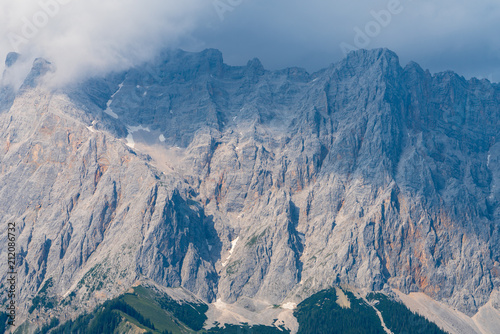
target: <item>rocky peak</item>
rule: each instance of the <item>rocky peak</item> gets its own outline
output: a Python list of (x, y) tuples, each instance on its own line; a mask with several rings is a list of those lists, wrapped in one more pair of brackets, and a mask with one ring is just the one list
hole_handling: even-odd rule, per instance
[(52, 72), (55, 70), (54, 66), (48, 61), (42, 58), (36, 58), (34, 61), (30, 72), (26, 78), (22, 86), (21, 85), (21, 90), (25, 90), (29, 88), (35, 88), (38, 84), (40, 79), (44, 77), (47, 73)]
[(5, 62), (5, 64), (7, 68), (11, 67), (16, 63), (20, 56), (20, 54), (15, 52), (10, 52), (7, 56)]
[(384, 49), (378, 49), (368, 50), (362, 49), (354, 51), (351, 51), (343, 61), (341, 61), (342, 66), (352, 69), (357, 69), (358, 71), (362, 71), (375, 66), (380, 66), (382, 71), (392, 71), (400, 67), (399, 61), (399, 57), (393, 52), (387, 49), (383, 48)]
[(253, 58), (252, 60), (248, 61), (247, 66), (248, 72), (255, 75), (261, 75), (265, 73), (265, 70), (261, 62), (258, 58)]
[(200, 57), (203, 58), (215, 67), (220, 66), (223, 64), (223, 57), (222, 52), (216, 49), (206, 49), (200, 53)]
[(422, 74), (425, 72), (419, 64), (413, 61), (411, 61), (405, 66), (404, 70), (405, 72)]
[(212, 49), (207, 49), (201, 52), (188, 52), (181, 50), (177, 50), (164, 53), (164, 57), (160, 62), (161, 64), (160, 71), (165, 72), (166, 76), (170, 75), (172, 79), (177, 78), (175, 79), (189, 80), (195, 77), (198, 78), (211, 75), (218, 76), (222, 75), (224, 68), (222, 53), (218, 50)]

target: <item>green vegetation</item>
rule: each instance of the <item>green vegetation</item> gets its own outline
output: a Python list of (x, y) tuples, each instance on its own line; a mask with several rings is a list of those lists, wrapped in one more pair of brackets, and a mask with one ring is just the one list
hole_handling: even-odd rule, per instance
[(193, 330), (198, 331), (202, 329), (204, 324), (207, 319), (205, 314), (208, 310), (208, 306), (205, 304), (184, 303), (180, 303), (174, 300), (167, 296), (165, 296), (157, 301), (163, 309), (169, 311), (177, 318)]
[[(384, 332), (380, 321), (374, 309), (363, 300), (355, 297), (351, 292), (343, 290), (350, 302), (350, 308), (343, 308), (338, 305), (336, 289), (322, 291), (303, 301), (297, 308), (294, 313), (298, 320), (299, 324), (298, 334), (326, 333), (330, 334), (341, 333), (345, 334), (366, 333), (383, 334)], [(381, 313), (385, 324), (393, 333), (404, 334), (446, 334), (438, 326), (424, 318), (412, 312), (402, 304), (392, 300), (384, 294), (372, 294), (367, 296), (367, 301), (376, 302), (375, 306)]]
[(240, 259), (229, 264), (226, 269), (226, 272), (230, 275), (234, 274), (238, 272), (241, 262)]
[(120, 300), (112, 300), (112, 301), (105, 303), (103, 307), (108, 308), (111, 310), (117, 310), (122, 312), (130, 316), (136, 320), (142, 325), (146, 327), (150, 328), (154, 330), (156, 328), (155, 327), (149, 319), (144, 318), (144, 316), (138, 312), (133, 308), (131, 306)]
[(208, 305), (200, 303), (179, 302), (165, 294), (138, 285), (131, 291), (115, 299), (108, 301), (89, 314), (82, 315), (76, 319), (60, 325), (54, 322), (45, 326), (36, 333), (39, 334), (51, 333), (60, 334), (120, 333), (128, 331), (132, 325), (136, 326), (150, 334), (181, 334), (198, 333), (203, 334), (238, 333), (286, 334), (290, 332), (282, 328), (262, 326), (234, 325), (218, 326), (209, 330), (203, 330), (203, 326), (207, 318), (205, 314), (208, 310)]
[(368, 301), (379, 301), (375, 306), (382, 314), (386, 326), (394, 333), (407, 334), (445, 334), (446, 332), (442, 331), (437, 325), (429, 321), (425, 318), (417, 314), (412, 312), (403, 304), (389, 299), (386, 295), (378, 293), (374, 294), (373, 293), (367, 296)]
[(261, 239), (267, 233), (267, 229), (266, 228), (263, 232), (258, 235), (252, 235), (252, 236), (246, 244), (246, 246), (251, 247), (257, 243), (259, 239)]
[(52, 318), (49, 324), (46, 325), (36, 331), (35, 334), (47, 334), (53, 328), (57, 327), (59, 324), (59, 319), (55, 318)]
[(8, 313), (0, 312), (0, 333), (4, 333), (6, 331), (7, 327), (7, 321), (9, 317)]
[[(37, 330), (34, 334), (83, 334), (100, 333), (105, 334), (129, 332), (132, 328), (138, 328), (150, 334), (217, 334), (221, 333), (234, 334), (252, 333), (267, 334), (290, 334), (284, 327), (270, 327), (261, 325), (251, 326), (247, 324), (233, 325), (224, 325), (218, 324), (213, 328), (206, 330), (202, 328), (207, 319), (208, 306), (203, 303), (197, 303), (177, 301), (166, 294), (146, 287), (138, 286), (118, 298), (106, 302), (91, 313), (82, 315), (74, 320), (59, 325), (59, 319), (51, 319), (50, 323)], [(299, 323), (298, 334), (333, 334), (337, 333), (348, 334), (384, 334), (380, 320), (375, 311), (365, 300), (357, 298), (350, 292), (343, 290), (350, 302), (350, 308), (343, 308), (338, 305), (336, 288), (319, 292), (300, 303), (294, 313)], [(437, 326), (424, 318), (411, 312), (402, 304), (391, 300), (383, 294), (371, 294), (366, 298), (371, 302), (375, 302), (377, 308), (382, 314), (387, 327), (397, 334), (444, 334)], [(38, 294), (45, 297), (52, 283), (48, 280)], [(5, 323), (7, 314), (0, 314), (0, 330)]]
[(67, 297), (62, 300), (60, 304), (63, 306), (69, 305), (71, 302), (76, 296), (76, 292), (74, 291), (72, 291)]
[(95, 333), (112, 334), (119, 325), (122, 320), (119, 314), (115, 311), (101, 307), (94, 315), (83, 315), (79, 317), (74, 321), (69, 321), (62, 325), (54, 329), (49, 333), (53, 334), (90, 334)]
[[(88, 315), (86, 314), (79, 317), (74, 321), (69, 321), (49, 333), (56, 333), (60, 334), (67, 333), (85, 333), (83, 334), (92, 333), (113, 333), (117, 329), (124, 318), (131, 319), (143, 328), (155, 330), (155, 327), (149, 319), (147, 319), (129, 305), (118, 299), (119, 300), (112, 300), (105, 303), (92, 315)], [(40, 334), (48, 333), (48, 330), (57, 326), (58, 320), (54, 327), (51, 320), (51, 324), (43, 327)], [(43, 331), (46, 327), (47, 331)]]
[(28, 311), (30, 314), (36, 309), (51, 309), (55, 307), (57, 303), (57, 302), (56, 298), (52, 297), (48, 297), (48, 291), (52, 286), (53, 288), (53, 279), (51, 276), (44, 284), (36, 296), (32, 301), (32, 305), (29, 309)]
[(89, 287), (89, 292), (92, 293), (96, 290), (99, 291), (104, 287), (104, 283), (108, 277), (109, 271), (109, 267), (105, 272), (101, 269), (103, 264), (99, 263), (90, 269), (78, 283), (77, 290), (84, 286)]
[(154, 334), (170, 334), (193, 333), (198, 330), (189, 328), (194, 327), (201, 329), (206, 318), (205, 313), (209, 308), (204, 304), (180, 304), (167, 296), (142, 287), (135, 287), (133, 291), (105, 303), (99, 307), (91, 314), (82, 315), (73, 321), (69, 321), (54, 329), (49, 333), (73, 333), (77, 334), (98, 333), (120, 333), (122, 329), (127, 328), (126, 324), (133, 325)]
[[(180, 307), (177, 302), (173, 302), (169, 308), (165, 305), (161, 305), (168, 296), (164, 294), (139, 286), (140, 287), (135, 287), (131, 293), (127, 293), (119, 298), (142, 314), (146, 318), (150, 319), (157, 329), (158, 333), (166, 330), (174, 334), (187, 333), (193, 332), (187, 324), (183, 323), (183, 320), (177, 318), (174, 313), (180, 314), (173, 306)], [(202, 314), (203, 318), (202, 323), (206, 320), (204, 312)]]
[(246, 244), (246, 245), (251, 247), (251, 246), (255, 245), (258, 239), (258, 236), (254, 235), (253, 235)]
[(374, 310), (361, 299), (355, 298), (353, 294), (347, 291), (343, 291), (350, 300), (351, 308), (346, 309), (339, 306), (336, 302), (337, 298), (335, 289), (330, 289), (319, 292), (300, 303), (294, 313), (299, 323), (299, 327), (298, 334), (379, 334), (385, 334), (380, 321)]

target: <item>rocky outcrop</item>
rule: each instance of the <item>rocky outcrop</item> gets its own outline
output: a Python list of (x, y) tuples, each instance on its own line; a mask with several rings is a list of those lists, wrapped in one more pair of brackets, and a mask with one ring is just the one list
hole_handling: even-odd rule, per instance
[[(56, 308), (80, 312), (74, 306), (83, 302), (89, 307), (128, 288), (135, 281), (144, 277), (164, 286), (183, 287), (209, 302), (219, 298), (227, 303), (252, 299), (271, 304), (301, 300), (317, 291), (338, 284), (375, 291), (390, 286), (405, 292), (420, 291), (472, 315), (489, 300), (491, 293), (499, 287), (499, 157), (500, 87), (485, 80), (467, 80), (451, 72), (433, 75), (413, 63), (402, 68), (396, 55), (387, 49), (353, 52), (340, 62), (313, 75), (296, 68), (269, 72), (256, 59), (241, 67), (227, 66), (216, 49), (200, 53), (166, 52), (152, 63), (50, 92), (37, 79), (50, 69), (49, 63), (39, 60), (13, 102), (1, 99), (5, 110), (0, 115), (0, 211), (3, 221), (15, 221), (20, 228), (19, 247), (21, 298), (26, 311), (49, 277), (55, 282), (49, 292), (58, 300)], [(32, 312), (53, 312), (42, 307)]]

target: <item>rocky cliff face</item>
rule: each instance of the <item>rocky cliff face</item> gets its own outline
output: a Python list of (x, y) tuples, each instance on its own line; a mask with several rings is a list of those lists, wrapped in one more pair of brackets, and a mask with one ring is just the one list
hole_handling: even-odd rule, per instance
[[(35, 296), (56, 301), (52, 311), (42, 303), (30, 312), (80, 312), (76, 305), (92, 306), (129, 288), (136, 280), (147, 279), (164, 286), (185, 288), (210, 303), (218, 298), (227, 303), (252, 300), (272, 304), (302, 300), (318, 290), (341, 284), (359, 289), (378, 290), (388, 286), (405, 292), (420, 291), (472, 315), (489, 300), (491, 293), (500, 286), (500, 207), (500, 86), (484, 80), (467, 80), (451, 72), (432, 75), (413, 62), (402, 69), (395, 53), (382, 49), (350, 53), (344, 60), (312, 75), (296, 67), (270, 73), (256, 59), (241, 68), (224, 65), (220, 52), (211, 49), (200, 53), (166, 52), (149, 64), (57, 90), (48, 90), (42, 80), (53, 70), (48, 62), (38, 59), (21, 89), (16, 92), (6, 78), (0, 92), (0, 210), (1, 222), (16, 222), (19, 227), (18, 250), (20, 301), (26, 316)], [(16, 57), (10, 56), (7, 66), (14, 67)], [(1, 233), (0, 242), (6, 244), (6, 233)], [(2, 276), (7, 264), (0, 263)]]

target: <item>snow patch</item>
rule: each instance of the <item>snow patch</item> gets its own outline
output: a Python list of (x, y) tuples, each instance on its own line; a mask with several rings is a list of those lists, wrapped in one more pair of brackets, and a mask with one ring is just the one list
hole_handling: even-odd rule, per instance
[[(104, 110), (105, 113), (114, 118), (117, 119), (119, 118), (119, 116), (111, 110), (112, 109), (108, 106), (106, 110)], [(112, 103), (108, 102), (109, 105)]]
[(159, 141), (161, 142), (165, 142), (166, 140), (166, 139), (162, 133), (159, 137)]
[(235, 248), (238, 241), (239, 241), (239, 237), (236, 238), (236, 239), (231, 242), (232, 247), (231, 248), (230, 253), (230, 257), (234, 251)]
[(296, 309), (297, 305), (296, 303), (289, 302), (284, 304), (280, 307), (287, 310), (292, 310)]
[(137, 126), (127, 126), (127, 128), (128, 134), (126, 138), (127, 142), (127, 146), (132, 147), (130, 148), (135, 148), (135, 142), (133, 137), (133, 133), (140, 131), (142, 131), (151, 132), (151, 131), (148, 127), (144, 127), (141, 125)]
[(112, 103), (115, 96), (119, 93), (123, 86), (123, 81), (120, 85), (119, 83), (119, 89), (112, 95), (110, 99), (107, 103), (107, 107), (106, 110), (104, 110), (105, 113), (114, 118), (117, 119), (120, 117), (114, 112), (112, 110), (110, 107)]
[(86, 128), (93, 133), (96, 132), (96, 131), (93, 126), (90, 126)]
[(487, 167), (489, 167), (490, 162), (491, 154), (488, 154), (487, 159)]
[(127, 126), (127, 130), (132, 133), (143, 130), (142, 131), (150, 132), (152, 131), (148, 128), (150, 127), (144, 127), (141, 125), (137, 126)]
[(127, 146), (128, 146), (133, 149), (135, 148), (135, 141), (134, 141), (132, 133), (129, 132), (126, 138), (127, 142)]
[(236, 239), (231, 242), (231, 248), (229, 252), (229, 254), (225, 261), (222, 264), (223, 267), (225, 267), (228, 263), (233, 253), (238, 241), (239, 241), (239, 237), (236, 238)]

